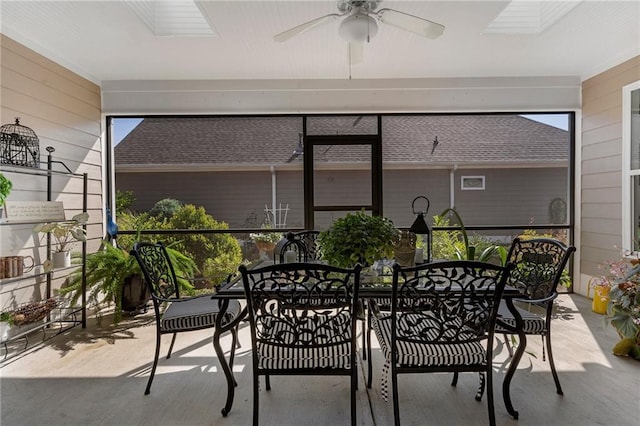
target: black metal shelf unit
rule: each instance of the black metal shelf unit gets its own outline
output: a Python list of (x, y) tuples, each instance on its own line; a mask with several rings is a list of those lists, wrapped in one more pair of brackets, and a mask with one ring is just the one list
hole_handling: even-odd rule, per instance
[[(43, 333), (42, 342), (69, 329), (79, 325), (86, 329), (86, 265), (87, 243), (83, 240), (81, 251), (81, 260), (79, 264), (74, 264), (70, 267), (50, 269), (45, 271), (42, 265), (34, 265), (33, 271), (20, 276), (0, 279), (0, 286), (23, 281), (28, 281), (45, 284), (45, 294), (43, 299), (22, 304), (20, 306), (44, 304), (48, 301), (56, 306), (46, 312), (45, 317), (29, 324), (24, 324), (25, 330), (12, 333), (11, 337), (5, 338), (0, 337), (0, 343), (4, 351), (4, 361), (8, 358), (9, 353), (14, 356), (29, 348), (29, 337), (39, 331)], [(51, 147), (47, 147), (47, 169), (2, 164), (2, 172), (7, 174), (41, 176), (47, 179), (47, 201), (52, 201), (53, 197), (52, 183), (54, 178), (82, 179), (82, 212), (87, 212), (88, 177), (86, 173), (82, 174), (74, 173), (62, 162), (53, 160), (52, 154), (55, 150)], [(82, 267), (82, 290), (80, 306), (68, 306), (64, 299), (52, 297), (52, 282), (54, 278), (64, 278), (63, 274), (67, 274), (78, 269)], [(28, 221), (6, 221), (0, 223), (0, 227), (5, 228), (4, 232), (8, 232), (10, 226), (31, 225), (38, 222)], [(52, 245), (51, 236), (47, 234), (46, 257), (51, 262), (52, 254)], [(11, 351), (20, 341), (24, 342), (24, 346), (15, 352)], [(63, 166), (64, 171), (54, 170), (54, 163)], [(83, 226), (86, 232), (86, 224)]]

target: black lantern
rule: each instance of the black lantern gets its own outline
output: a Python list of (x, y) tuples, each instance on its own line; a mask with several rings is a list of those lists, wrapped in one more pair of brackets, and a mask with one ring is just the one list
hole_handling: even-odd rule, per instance
[[(424, 196), (418, 196), (413, 200), (412, 205), (413, 214), (416, 214), (416, 219), (409, 229), (409, 231), (417, 235), (423, 235), (423, 247), (426, 247), (426, 256), (425, 261), (430, 262), (432, 257), (431, 248), (432, 244), (431, 237), (431, 230), (424, 217), (428, 212), (430, 205), (428, 198)], [(426, 201), (426, 209), (417, 211), (415, 205), (417, 200), (422, 200)]]
[(19, 124), (19, 118), (15, 118), (15, 124), (7, 124), (0, 127), (0, 163), (38, 168), (40, 159), (39, 144), (38, 138), (33, 130)]

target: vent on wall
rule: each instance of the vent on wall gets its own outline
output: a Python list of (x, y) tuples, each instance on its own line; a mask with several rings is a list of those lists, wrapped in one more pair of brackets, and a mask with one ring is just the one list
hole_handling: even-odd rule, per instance
[(485, 190), (485, 176), (461, 176), (461, 190)]

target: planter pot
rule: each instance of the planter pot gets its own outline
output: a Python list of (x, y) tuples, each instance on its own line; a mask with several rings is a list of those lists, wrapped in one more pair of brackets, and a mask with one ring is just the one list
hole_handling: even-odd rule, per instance
[(594, 295), (592, 303), (592, 311), (599, 314), (606, 314), (609, 300), (609, 286), (603, 286), (597, 285), (593, 287), (594, 289)]
[(400, 234), (399, 240), (394, 245), (394, 254), (396, 262), (403, 267), (413, 266), (415, 261), (416, 251), (416, 235), (407, 231), (403, 230)]
[(275, 243), (270, 242), (266, 241), (256, 241), (255, 244), (258, 249), (258, 250), (266, 252), (274, 249), (275, 247)]
[(70, 251), (63, 251), (61, 252), (56, 252), (52, 253), (52, 260), (54, 268), (62, 268), (71, 266), (71, 258)]
[(273, 257), (273, 251), (276, 245), (275, 243), (264, 241), (256, 241), (255, 244), (259, 251), (259, 255), (261, 259), (267, 260)]
[(141, 275), (131, 275), (125, 279), (122, 291), (122, 311), (125, 312), (136, 313), (140, 311), (147, 312), (147, 305), (151, 297), (149, 289)]
[(416, 256), (416, 247), (404, 247), (402, 248), (396, 248), (394, 254), (395, 252), (395, 259), (397, 263), (401, 266), (405, 267), (409, 267), (414, 265)]

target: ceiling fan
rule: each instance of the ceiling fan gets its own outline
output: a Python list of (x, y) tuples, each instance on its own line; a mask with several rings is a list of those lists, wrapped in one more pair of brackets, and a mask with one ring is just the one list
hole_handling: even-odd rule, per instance
[(377, 34), (378, 28), (377, 22), (393, 26), (419, 35), (427, 38), (434, 39), (442, 35), (445, 27), (442, 25), (410, 14), (387, 8), (376, 10), (382, 0), (337, 0), (337, 8), (340, 13), (334, 13), (319, 17), (294, 27), (275, 35), (273, 39), (277, 42), (284, 42), (298, 35), (339, 18), (344, 17), (339, 27), (339, 35), (349, 42), (349, 53), (350, 63), (361, 63), (363, 43), (368, 42)]

